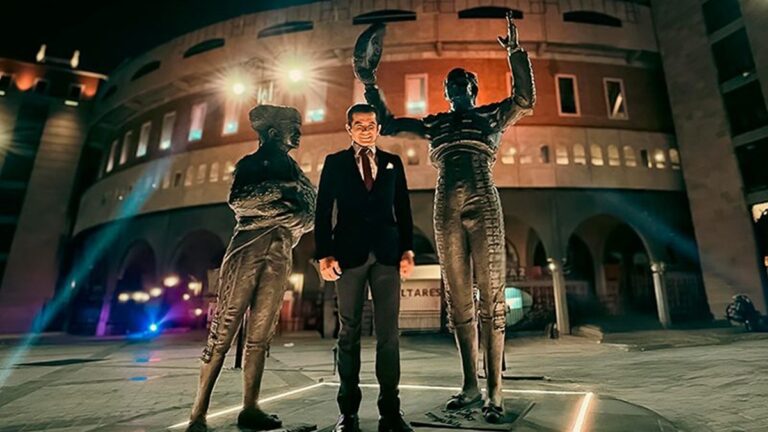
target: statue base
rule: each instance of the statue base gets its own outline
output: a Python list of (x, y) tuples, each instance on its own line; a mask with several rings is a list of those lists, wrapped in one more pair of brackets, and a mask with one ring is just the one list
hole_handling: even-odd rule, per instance
[(409, 416), (413, 427), (445, 428), (478, 431), (513, 431), (517, 421), (523, 418), (534, 406), (535, 402), (527, 399), (511, 398), (504, 401), (505, 415), (501, 423), (493, 424), (486, 422), (483, 417), (481, 406), (469, 407), (458, 410), (445, 410), (444, 403), (422, 413)]

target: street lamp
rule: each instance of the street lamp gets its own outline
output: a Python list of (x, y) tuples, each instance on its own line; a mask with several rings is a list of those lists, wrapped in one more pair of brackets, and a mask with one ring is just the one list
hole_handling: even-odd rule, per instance
[(236, 81), (238, 82), (233, 83), (231, 89), (233, 94), (237, 96), (240, 96), (244, 94), (246, 90), (246, 86), (242, 82)]

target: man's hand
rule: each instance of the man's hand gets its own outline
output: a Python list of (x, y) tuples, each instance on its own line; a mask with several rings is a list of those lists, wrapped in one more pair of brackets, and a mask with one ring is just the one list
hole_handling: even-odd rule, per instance
[(521, 48), (519, 45), (517, 28), (514, 22), (513, 16), (511, 11), (508, 11), (507, 14), (508, 28), (508, 32), (507, 36), (503, 37), (499, 36), (498, 39), (499, 43), (511, 53), (520, 50)]
[(412, 273), (415, 266), (414, 255), (413, 251), (407, 251), (402, 254), (399, 267), (400, 271), (400, 275), (402, 279), (407, 279)]
[(325, 281), (337, 281), (342, 273), (338, 262), (333, 256), (320, 259), (319, 264), (322, 277)]

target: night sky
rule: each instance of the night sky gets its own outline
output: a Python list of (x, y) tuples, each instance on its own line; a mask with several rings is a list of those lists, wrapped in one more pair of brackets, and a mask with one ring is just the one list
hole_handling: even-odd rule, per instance
[(81, 1), (65, 1), (4, 0), (0, 18), (0, 57), (4, 57), (33, 62), (41, 43), (47, 43), (47, 55), (69, 59), (76, 48), (81, 52), (79, 69), (104, 73), (108, 73), (125, 60), (180, 35), (207, 25), (241, 15), (273, 8), (310, 3), (317, 0), (146, 0), (109, 0), (96, 3)]

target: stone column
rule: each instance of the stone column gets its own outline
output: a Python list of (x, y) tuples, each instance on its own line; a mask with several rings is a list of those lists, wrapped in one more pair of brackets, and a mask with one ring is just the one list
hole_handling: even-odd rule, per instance
[(657, 307), (658, 317), (660, 322), (664, 328), (669, 328), (671, 324), (670, 312), (668, 304), (665, 280), (664, 274), (666, 265), (662, 262), (654, 262), (651, 266), (652, 271), (655, 296)]
[(562, 264), (560, 260), (549, 257), (548, 262), (552, 275), (557, 324), (558, 332), (562, 335), (571, 333), (566, 292), (566, 284), (564, 275), (562, 271)]

